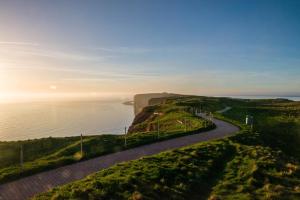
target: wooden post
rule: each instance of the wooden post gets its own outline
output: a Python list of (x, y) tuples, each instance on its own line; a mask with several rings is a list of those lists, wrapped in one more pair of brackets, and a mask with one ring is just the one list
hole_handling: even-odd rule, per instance
[(185, 126), (185, 133), (187, 130), (186, 117), (184, 118)]
[(125, 129), (125, 147), (127, 147), (127, 128), (126, 125), (124, 131)]
[(158, 138), (160, 137), (159, 134), (159, 130), (160, 132), (159, 127), (159, 119), (157, 122), (157, 128)]
[(20, 164), (22, 170), (23, 167), (23, 144), (21, 144), (20, 149)]
[(81, 157), (83, 157), (83, 135), (81, 133)]

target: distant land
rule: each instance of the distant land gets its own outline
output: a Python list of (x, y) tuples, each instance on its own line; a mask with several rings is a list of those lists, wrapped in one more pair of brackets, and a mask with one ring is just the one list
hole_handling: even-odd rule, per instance
[(162, 93), (154, 93), (138, 94), (134, 95), (134, 112), (136, 116), (139, 112), (141, 112), (143, 108), (149, 105), (149, 102), (151, 99), (160, 98), (174, 97), (185, 96), (180, 94), (168, 93), (164, 92)]
[(126, 101), (122, 103), (125, 105), (133, 106), (134, 105), (134, 101)]

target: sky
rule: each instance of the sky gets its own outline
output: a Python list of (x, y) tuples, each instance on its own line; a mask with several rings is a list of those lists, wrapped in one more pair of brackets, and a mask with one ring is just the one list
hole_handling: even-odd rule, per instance
[(93, 1), (89, 0), (82, 1), (72, 0), (33, 1), (0, 0), (0, 101), (10, 101), (19, 99), (44, 98), (113, 97), (127, 97), (136, 93), (157, 92), (171, 92), (189, 94), (221, 96), (248, 95), (300, 96), (300, 1), (293, 0), (289, 1), (240, 0), (186, 1), (167, 0), (163, 1), (149, 0), (142, 1), (122, 0)]

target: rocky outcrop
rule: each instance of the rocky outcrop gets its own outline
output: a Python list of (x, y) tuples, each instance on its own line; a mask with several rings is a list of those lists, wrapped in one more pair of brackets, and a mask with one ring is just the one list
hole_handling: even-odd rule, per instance
[(136, 125), (141, 124), (144, 122), (153, 118), (153, 114), (155, 110), (155, 107), (153, 106), (148, 106), (144, 108), (143, 107), (142, 111), (137, 114), (134, 119), (131, 125), (128, 130), (128, 133), (143, 131), (145, 131), (146, 127), (136, 127)]

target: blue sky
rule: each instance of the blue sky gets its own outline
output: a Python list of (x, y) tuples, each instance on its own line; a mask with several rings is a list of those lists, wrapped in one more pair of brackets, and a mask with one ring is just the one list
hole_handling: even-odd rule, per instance
[(46, 94), (50, 93), (61, 94), (131, 94), (143, 92), (165, 91), (192, 94), (209, 95), (300, 95), (300, 1), (249, 1), (243, 0), (215, 1), (113, 1), (28, 1), (0, 1), (0, 71), (2, 80), (0, 87), (1, 94)]

